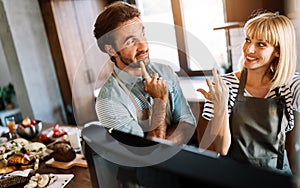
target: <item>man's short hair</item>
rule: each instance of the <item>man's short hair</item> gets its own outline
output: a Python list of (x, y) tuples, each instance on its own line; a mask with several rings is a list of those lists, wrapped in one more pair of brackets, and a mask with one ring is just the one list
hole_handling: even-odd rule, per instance
[(138, 9), (134, 6), (124, 2), (118, 1), (111, 4), (105, 8), (103, 12), (101, 12), (99, 16), (98, 16), (94, 25), (94, 35), (95, 37), (98, 41), (98, 45), (101, 50), (101, 51), (105, 52), (104, 46), (105, 44), (109, 44), (113, 45), (115, 44), (111, 44), (113, 40), (109, 37), (112, 37), (106, 34), (115, 29), (122, 23), (132, 19), (140, 16), (140, 13)]

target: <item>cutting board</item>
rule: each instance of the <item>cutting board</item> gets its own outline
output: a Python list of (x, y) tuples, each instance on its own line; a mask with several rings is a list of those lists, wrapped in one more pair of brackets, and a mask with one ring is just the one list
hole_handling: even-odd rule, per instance
[(88, 167), (87, 162), (82, 154), (76, 154), (76, 158), (73, 160), (69, 162), (63, 162), (55, 161), (54, 158), (52, 158), (44, 163), (48, 166), (49, 166), (62, 169), (68, 169), (74, 166), (84, 167)]

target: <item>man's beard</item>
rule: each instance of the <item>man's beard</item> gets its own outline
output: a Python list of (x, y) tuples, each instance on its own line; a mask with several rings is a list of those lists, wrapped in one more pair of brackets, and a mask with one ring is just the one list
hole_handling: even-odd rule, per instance
[(148, 65), (150, 61), (150, 60), (149, 56), (143, 59), (140, 59), (135, 62), (133, 62), (127, 59), (122, 57), (122, 55), (118, 52), (117, 52), (122, 63), (126, 65), (127, 66), (129, 67), (127, 68), (140, 68), (140, 62), (143, 61), (145, 65)]

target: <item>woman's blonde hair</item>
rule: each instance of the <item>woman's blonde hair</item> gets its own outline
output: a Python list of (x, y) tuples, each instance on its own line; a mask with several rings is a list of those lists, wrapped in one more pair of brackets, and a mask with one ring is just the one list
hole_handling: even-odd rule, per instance
[(296, 43), (295, 30), (293, 25), (291, 21), (285, 16), (281, 15), (280, 16), (278, 12), (274, 13), (270, 12), (266, 12), (258, 15), (250, 19), (245, 23), (244, 27), (244, 31), (246, 36), (251, 38), (264, 40), (273, 45), (278, 51), (280, 55), (278, 59), (277, 57), (270, 67), (273, 74), (272, 83), (272, 88), (280, 87), (289, 83), (295, 73), (297, 57), (296, 52)]

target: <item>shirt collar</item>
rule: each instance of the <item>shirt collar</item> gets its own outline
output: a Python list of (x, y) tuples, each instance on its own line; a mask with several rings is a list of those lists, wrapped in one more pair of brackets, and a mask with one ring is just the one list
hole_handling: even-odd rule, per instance
[(142, 77), (133, 76), (133, 75), (126, 73), (128, 72), (123, 71), (116, 66), (114, 66), (114, 70), (117, 75), (123, 83), (128, 84), (134, 84), (140, 81), (142, 81)]

